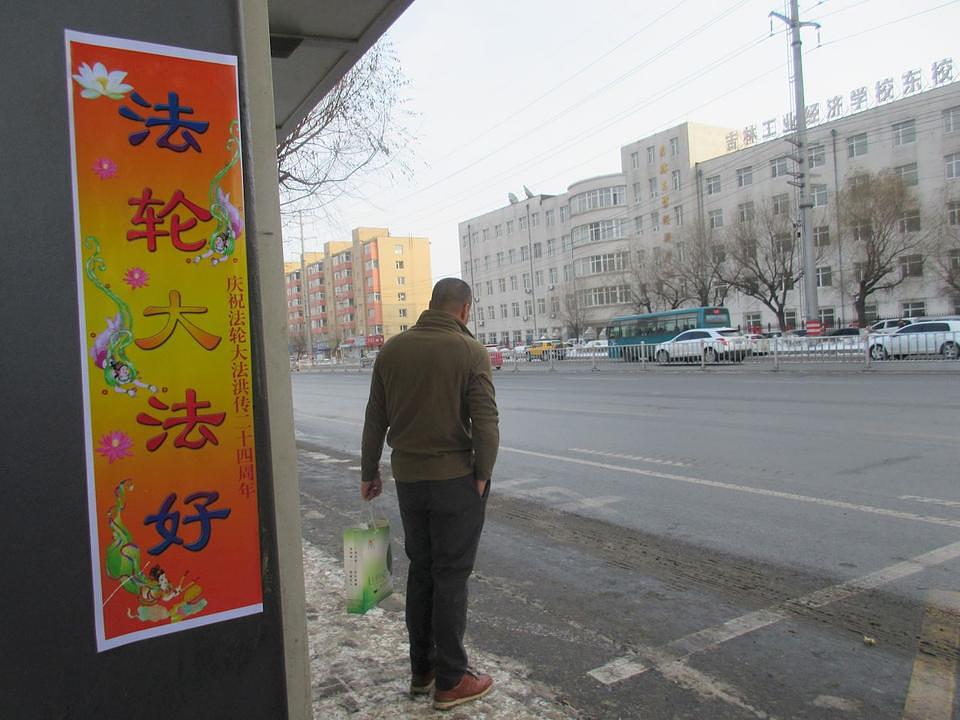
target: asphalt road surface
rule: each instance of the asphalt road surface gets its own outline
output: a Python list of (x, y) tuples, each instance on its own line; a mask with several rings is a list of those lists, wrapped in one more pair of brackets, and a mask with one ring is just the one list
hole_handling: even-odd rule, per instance
[[(866, 373), (852, 367), (838, 372), (771, 373), (754, 367), (707, 372), (685, 369), (630, 373), (495, 373), (502, 444), (472, 590), (469, 643), (526, 663), (537, 679), (555, 688), (585, 718), (832, 718), (957, 720), (954, 698), (960, 628), (960, 401), (960, 374), (940, 366), (928, 372)], [(369, 377), (365, 372), (294, 374), (293, 388), (304, 497), (341, 508), (345, 517), (358, 510), (356, 460)], [(337, 474), (309, 472), (311, 457), (344, 459)], [(319, 538), (338, 553), (339, 526), (332, 525)], [(393, 490), (388, 486), (386, 506), (399, 529)]]

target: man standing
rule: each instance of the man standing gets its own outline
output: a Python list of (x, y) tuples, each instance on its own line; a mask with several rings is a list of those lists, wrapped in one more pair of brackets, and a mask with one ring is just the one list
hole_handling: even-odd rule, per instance
[(382, 493), (379, 465), (385, 439), (392, 449), (391, 457), (409, 561), (406, 613), (412, 671), (411, 695), (434, 693), (434, 708), (445, 709), (485, 696), (494, 685), (491, 676), (470, 671), (463, 643), (467, 611), (467, 581), (472, 571), (484, 520), (484, 512), (499, 443), (498, 416), (488, 352), (466, 328), (472, 304), (472, 288), (460, 279), (446, 278), (435, 284), (429, 306), (411, 329), (385, 342), (374, 364), (362, 438), (361, 496), (369, 501)]

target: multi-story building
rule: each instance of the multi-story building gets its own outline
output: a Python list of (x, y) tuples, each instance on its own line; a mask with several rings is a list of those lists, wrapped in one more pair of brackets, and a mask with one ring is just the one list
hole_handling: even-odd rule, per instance
[[(288, 299), (288, 324), (292, 350), (305, 346), (307, 322), (315, 353), (326, 355), (338, 350), (343, 352), (377, 348), (388, 338), (407, 329), (428, 306), (432, 288), (429, 240), (421, 237), (393, 237), (386, 228), (357, 228), (352, 231), (352, 242), (326, 242), (323, 253), (307, 253), (303, 263), (285, 263)], [(303, 275), (306, 274), (307, 300), (303, 297)]]
[[(689, 288), (648, 288), (663, 281), (645, 271), (689, 254), (697, 236), (711, 243), (725, 243), (762, 217), (769, 227), (776, 227), (800, 272), (800, 256), (796, 148), (783, 137), (738, 148), (737, 131), (687, 123), (621, 147), (621, 172), (578, 181), (560, 195), (533, 195), (459, 224), (463, 278), (474, 286), (476, 331), (482, 341), (516, 345), (536, 338), (601, 333), (610, 317), (643, 309), (697, 304)], [(953, 263), (960, 272), (960, 252), (955, 248), (938, 258), (932, 240), (942, 227), (960, 238), (960, 84), (953, 83), (809, 128), (807, 160), (803, 167), (815, 251), (820, 319), (829, 327), (857, 320), (854, 304), (859, 267), (856, 240), (836, 201), (850, 179), (862, 173), (893, 172), (902, 179), (917, 201), (917, 210), (905, 213), (899, 228), (906, 236), (925, 240), (900, 258), (896, 287), (874, 291), (865, 304), (867, 318), (959, 313), (960, 299), (945, 286), (942, 269)], [(762, 301), (717, 282), (710, 303), (727, 305), (736, 325), (774, 329), (780, 321)], [(795, 276), (786, 287), (785, 325), (798, 327), (803, 321), (802, 283)]]

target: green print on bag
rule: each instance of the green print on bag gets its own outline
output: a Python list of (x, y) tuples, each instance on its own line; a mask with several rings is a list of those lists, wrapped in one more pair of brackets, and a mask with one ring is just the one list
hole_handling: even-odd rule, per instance
[(389, 520), (381, 517), (365, 526), (348, 528), (343, 531), (345, 592), (348, 613), (362, 614), (374, 607), (385, 598), (392, 594), (392, 557)]

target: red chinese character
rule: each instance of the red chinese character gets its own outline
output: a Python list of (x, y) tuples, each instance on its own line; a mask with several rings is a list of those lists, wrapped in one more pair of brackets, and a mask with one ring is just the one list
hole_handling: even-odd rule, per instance
[[(194, 242), (188, 242), (181, 238), (181, 232), (196, 227), (198, 219), (206, 223), (212, 219), (211, 213), (206, 209), (189, 200), (181, 190), (177, 190), (165, 205), (162, 200), (152, 199), (152, 188), (145, 188), (139, 198), (129, 198), (128, 204), (137, 208), (131, 220), (132, 224), (145, 226), (145, 230), (127, 230), (127, 240), (131, 241), (146, 238), (148, 252), (156, 252), (158, 237), (170, 237), (175, 248), (185, 252), (195, 252), (203, 248), (206, 243), (206, 237)], [(193, 216), (182, 220), (179, 214), (173, 212), (181, 205), (191, 212)], [(170, 231), (159, 229), (170, 214)], [(158, 214), (153, 208), (158, 205), (163, 206)]]
[[(208, 441), (215, 445), (219, 444), (218, 438), (207, 425), (218, 426), (222, 424), (226, 416), (225, 412), (200, 415), (197, 411), (209, 408), (211, 403), (204, 401), (197, 401), (195, 389), (186, 389), (185, 402), (168, 406), (154, 396), (149, 399), (150, 406), (158, 410), (170, 410), (175, 413), (185, 411), (183, 416), (172, 416), (164, 420), (159, 420), (146, 413), (137, 414), (137, 422), (142, 425), (162, 427), (163, 431), (146, 442), (147, 449), (152, 452), (161, 447), (167, 437), (167, 431), (178, 426), (184, 426), (175, 439), (174, 446), (180, 448), (201, 449)], [(188, 436), (195, 431), (201, 436), (193, 439)]]

